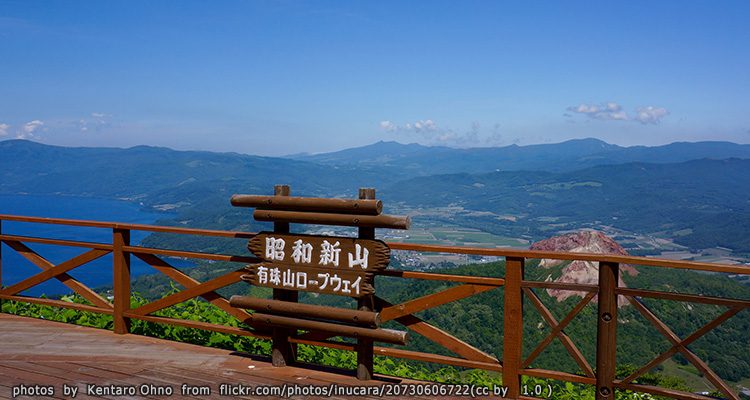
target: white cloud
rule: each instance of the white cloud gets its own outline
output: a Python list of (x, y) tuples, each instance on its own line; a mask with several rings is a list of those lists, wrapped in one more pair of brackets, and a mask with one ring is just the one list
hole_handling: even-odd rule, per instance
[(388, 120), (385, 120), (380, 122), (380, 128), (386, 131), (387, 132), (394, 132), (398, 130), (398, 126)]
[(641, 107), (636, 109), (636, 115), (633, 119), (643, 124), (656, 124), (660, 123), (662, 118), (663, 118), (670, 113), (664, 108), (658, 107), (649, 106), (645, 107)]
[[(658, 124), (669, 112), (665, 108), (649, 106), (636, 108), (635, 112), (631, 117), (618, 103), (612, 102), (608, 102), (603, 104), (583, 104), (569, 107), (565, 110), (574, 113), (582, 114), (590, 118), (600, 120), (627, 121), (639, 122), (643, 124)], [(571, 114), (565, 113), (564, 117), (572, 117)]]
[(112, 115), (110, 114), (101, 113), (93, 112), (90, 118), (86, 117), (79, 119), (76, 123), (72, 123), (78, 127), (79, 132), (84, 133), (95, 132), (99, 132), (108, 127), (111, 126), (111, 121)]
[(35, 120), (28, 122), (24, 125), (23, 130), (25, 133), (32, 134), (37, 130), (44, 125), (44, 122), (40, 120)]
[(425, 119), (400, 125), (388, 120), (380, 121), (379, 127), (386, 132), (413, 137), (418, 136), (418, 141), (425, 144), (464, 147), (471, 146), (492, 145), (496, 145), (502, 141), (502, 137), (499, 132), (499, 124), (495, 124), (489, 130), (489, 134), (483, 133), (479, 122), (472, 122), (470, 128), (465, 131), (458, 131), (451, 128), (446, 128), (438, 125), (434, 120), (429, 119)]
[(627, 112), (623, 111), (621, 105), (614, 102), (608, 102), (604, 104), (596, 105), (581, 104), (577, 106), (572, 106), (567, 108), (568, 111), (585, 115), (591, 118), (601, 120), (628, 120)]
[(389, 120), (384, 120), (379, 123), (380, 128), (386, 132), (407, 131), (411, 131), (419, 133), (430, 132), (435, 132), (439, 130), (435, 122), (430, 119), (425, 120), (420, 120), (413, 123), (407, 123), (402, 126), (396, 124)]
[(427, 119), (429, 120), (421, 120), (414, 123), (414, 130), (417, 132), (430, 132), (437, 131), (437, 127), (433, 120)]
[(29, 139), (35, 137), (35, 133), (44, 126), (44, 122), (40, 120), (33, 120), (23, 125), (22, 129), (18, 132), (16, 137), (19, 139)]
[(0, 123), (0, 137), (9, 135), (8, 134), (8, 130), (10, 127), (8, 124)]

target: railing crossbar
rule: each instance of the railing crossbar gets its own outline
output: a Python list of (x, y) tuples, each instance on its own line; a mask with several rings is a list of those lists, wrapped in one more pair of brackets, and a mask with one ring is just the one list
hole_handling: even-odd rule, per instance
[[(64, 272), (53, 277), (96, 306), (108, 309), (114, 308), (110, 303), (94, 291), (72, 277)], [(5, 244), (22, 256), (34, 265), (45, 271), (53, 268), (56, 266), (21, 242), (13, 241), (4, 241)]]
[[(655, 326), (660, 333), (670, 341), (673, 347), (677, 347), (679, 352), (692, 364), (700, 371), (703, 376), (707, 379), (720, 391), (730, 399), (739, 400), (739, 398), (717, 374), (701, 359), (686, 347), (682, 345), (684, 341), (675, 333), (637, 298), (630, 296), (625, 296), (628, 301), (650, 322)], [(709, 325), (722, 322), (726, 319), (731, 316), (726, 313), (726, 317), (723, 315), (711, 322)]]
[[(548, 335), (543, 339), (526, 359), (523, 364), (523, 367), (526, 368), (533, 362), (554, 339), (555, 337), (559, 337), (561, 341), (565, 342), (571, 340), (563, 331), (566, 327), (594, 297), (596, 293), (588, 293), (582, 300), (577, 303), (571, 311), (567, 314), (565, 318), (558, 323), (553, 318), (549, 319), (545, 318), (552, 329)], [(581, 355), (581, 360), (575, 359), (590, 378), (595, 376), (589, 365)], [(547, 308), (541, 302), (535, 294), (533, 303), (538, 307)], [(544, 315), (551, 314), (548, 310), (544, 312), (540, 310)], [(527, 293), (533, 293), (531, 289), (526, 289)], [(569, 346), (565, 346), (570, 352)], [(572, 356), (576, 358), (576, 354)]]

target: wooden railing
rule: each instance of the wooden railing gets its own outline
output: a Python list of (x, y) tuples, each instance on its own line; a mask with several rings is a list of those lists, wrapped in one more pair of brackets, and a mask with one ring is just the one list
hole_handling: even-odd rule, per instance
[[(396, 304), (376, 296), (382, 322), (395, 321), (455, 354), (449, 356), (389, 347), (374, 347), (377, 355), (500, 372), (512, 398), (522, 398), (521, 377), (528, 376), (553, 379), (595, 386), (597, 399), (613, 399), (617, 388), (683, 399), (709, 399), (705, 396), (635, 383), (636, 379), (679, 352), (728, 399), (739, 399), (738, 395), (704, 362), (688, 346), (741, 311), (750, 307), (750, 301), (688, 294), (625, 288), (618, 287), (620, 264), (628, 264), (745, 275), (750, 275), (750, 267), (613, 255), (444, 246), (397, 243), (388, 243), (393, 250), (463, 254), (504, 257), (506, 261), (505, 278), (456, 275), (387, 269), (379, 275), (401, 278), (449, 282), (458, 284), (442, 291)], [(259, 262), (255, 257), (152, 248), (130, 245), (131, 231), (157, 232), (227, 238), (252, 238), (253, 233), (77, 220), (0, 215), (0, 241), (41, 269), (38, 274), (1, 289), (0, 299), (19, 301), (113, 315), (115, 334), (129, 333), (129, 321), (133, 319), (267, 339), (271, 336), (236, 327), (156, 316), (155, 312), (196, 297), (201, 297), (241, 321), (248, 320), (246, 311), (231, 307), (228, 301), (215, 291), (240, 281), (243, 264)], [(503, 344), (502, 361), (420, 318), (416, 313), (499, 288), (504, 289)], [(615, 378), (618, 313), (618, 296), (622, 296), (671, 343), (671, 347), (624, 379)], [(649, 298), (714, 305), (728, 308), (725, 312), (687, 337), (681, 339), (643, 303), (642, 298)], [(523, 272), (528, 259), (578, 260), (599, 262), (599, 285), (590, 285), (526, 280)], [(130, 308), (130, 256), (136, 257), (183, 286), (182, 290), (134, 309)], [(108, 229), (112, 232), (112, 243), (98, 243), (14, 235), (2, 232), (2, 221), (50, 224)], [(585, 307), (595, 301), (598, 308), (596, 359), (592, 366), (564, 329)], [(111, 302), (67, 273), (73, 269), (109, 254), (113, 253), (113, 298)], [(240, 263), (238, 269), (204, 282), (199, 282), (168, 263), (162, 257), (179, 257)], [(529, 367), (534, 361), (557, 337), (579, 367), (582, 375)], [(524, 298), (531, 302), (552, 330), (524, 359), (523, 350)], [(563, 319), (558, 321), (533, 289), (569, 290), (587, 293)], [(54, 277), (90, 303), (86, 305), (51, 299), (20, 296), (22, 292)], [(67, 261), (55, 265), (30, 248), (28, 242), (85, 248), (90, 250)], [(330, 340), (328, 335), (306, 333), (289, 338), (290, 342), (353, 351), (355, 344)], [(2, 284), (2, 246), (0, 246), (0, 284)]]

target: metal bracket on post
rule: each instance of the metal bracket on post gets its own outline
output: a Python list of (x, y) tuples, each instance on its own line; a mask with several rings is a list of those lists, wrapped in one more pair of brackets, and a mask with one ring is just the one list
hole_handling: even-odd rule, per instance
[[(357, 339), (356, 351), (357, 349), (357, 378), (360, 380), (371, 380), (374, 373), (373, 361), (374, 355), (374, 344), (372, 339), (361, 337)], [(358, 310), (363, 311), (375, 311), (374, 295), (369, 295), (358, 299)], [(375, 239), (375, 228), (369, 227), (359, 227), (359, 239)], [(361, 188), (359, 191), (359, 199), (363, 199), (374, 200), (376, 196), (375, 188)], [(372, 286), (376, 285), (373, 279)]]
[(615, 398), (614, 389), (614, 383), (616, 368), (616, 342), (618, 305), (616, 292), (619, 278), (619, 263), (599, 262), (599, 283), (596, 362), (596, 400), (610, 400)]
[[(289, 336), (296, 332), (287, 328), (280, 328), (278, 327), (273, 329), (272, 338), (272, 365), (275, 367), (282, 367), (293, 364), (296, 360), (296, 354), (297, 346), (289, 341)], [(273, 299), (282, 301), (297, 302), (299, 292), (281, 289), (273, 289)], [(290, 233), (290, 224), (287, 222), (274, 222), (274, 233)], [(290, 187), (287, 185), (275, 185), (274, 190), (274, 196), (290, 196)]]

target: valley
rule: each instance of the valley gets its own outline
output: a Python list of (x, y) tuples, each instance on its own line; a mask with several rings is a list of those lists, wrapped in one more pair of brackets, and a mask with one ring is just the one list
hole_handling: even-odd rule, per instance
[[(549, 145), (540, 156), (535, 148), (523, 150), (532, 161), (517, 162), (529, 170), (499, 170), (493, 164), (480, 171), (481, 159), (471, 160), (471, 152), (459, 153), (473, 166), (469, 172), (455, 172), (446, 148), (419, 148), (431, 165), (406, 167), (392, 160), (407, 162), (409, 155), (394, 154), (385, 162), (338, 164), (334, 156), (324, 160), (269, 158), (230, 153), (184, 152), (141, 146), (129, 149), (81, 149), (47, 146), (25, 141), (0, 141), (0, 193), (94, 197), (127, 200), (146, 210), (163, 212), (155, 224), (256, 232), (271, 229), (270, 224), (253, 222), (249, 210), (230, 207), (228, 199), (234, 193), (267, 194), (276, 183), (290, 183), (293, 195), (352, 198), (359, 186), (375, 186), (388, 214), (409, 214), (413, 220), (411, 231), (378, 231), (379, 237), (388, 241), (456, 246), (528, 248), (533, 242), (578, 230), (597, 230), (616, 240), (629, 254), (731, 264), (746, 264), (750, 258), (750, 158), (733, 158), (746, 147), (690, 144), (691, 152), (647, 163), (634, 156), (622, 157), (624, 164), (595, 164), (602, 144), (588, 141)], [(626, 280), (628, 286), (658, 290), (678, 287), (680, 291), (750, 299), (750, 279), (648, 268)], [(501, 258), (393, 251), (393, 268), (502, 276), (504, 264)], [(491, 321), (501, 321), (500, 297), (481, 296), (448, 310), (439, 308), (422, 316), (448, 327), (452, 324), (442, 315), (469, 315), (478, 318), (472, 310), (487, 310), (487, 320), (476, 319), (476, 331), (465, 327), (450, 328), (455, 335), (493, 352), (503, 330), (486, 325)], [(732, 330), (746, 331), (747, 314), (698, 343), (706, 351), (729, 345), (732, 355), (709, 360), (721, 374), (736, 382), (750, 378), (750, 362), (740, 349), (747, 344), (731, 337)], [(661, 337), (630, 311), (624, 312), (622, 336), (626, 338), (626, 363), (643, 363), (662, 349)], [(153, 234), (143, 239), (143, 246), (234, 254), (246, 254), (245, 240), (195, 238), (165, 234)], [(714, 315), (716, 310), (704, 307), (687, 310), (680, 306), (652, 304), (668, 323), (678, 325), (679, 334), (688, 334)], [(170, 291), (170, 280), (158, 275), (142, 275), (133, 280), (133, 289), (147, 298), (159, 297)], [(414, 288), (391, 282), (378, 286), (390, 301), (427, 294), (436, 288), (427, 284)], [(205, 262), (182, 268), (197, 280), (207, 280), (238, 266), (216, 262)], [(702, 379), (676, 358), (661, 370), (686, 381), (696, 390), (702, 389)], [(540, 367), (555, 367), (577, 372), (558, 346), (553, 346), (538, 362)], [(568, 329), (571, 336), (580, 337), (583, 352), (592, 356), (591, 332), (585, 328), (589, 312)], [(294, 226), (294, 230), (320, 234), (352, 235), (354, 230)], [(531, 317), (526, 335), (540, 340), (546, 328)], [(561, 271), (529, 268), (532, 279), (558, 278)], [(560, 302), (541, 292), (544, 301), (555, 310), (571, 308), (570, 299)], [(655, 149), (620, 149), (618, 154), (654, 154)], [(429, 343), (416, 339), (413, 349), (432, 350)], [(222, 295), (240, 293), (247, 289), (236, 287)], [(123, 168), (105, 168), (116, 159)], [(308, 302), (326, 302), (306, 296)], [(553, 167), (565, 161), (569, 167)], [(552, 154), (558, 154), (553, 161), (546, 160)]]

